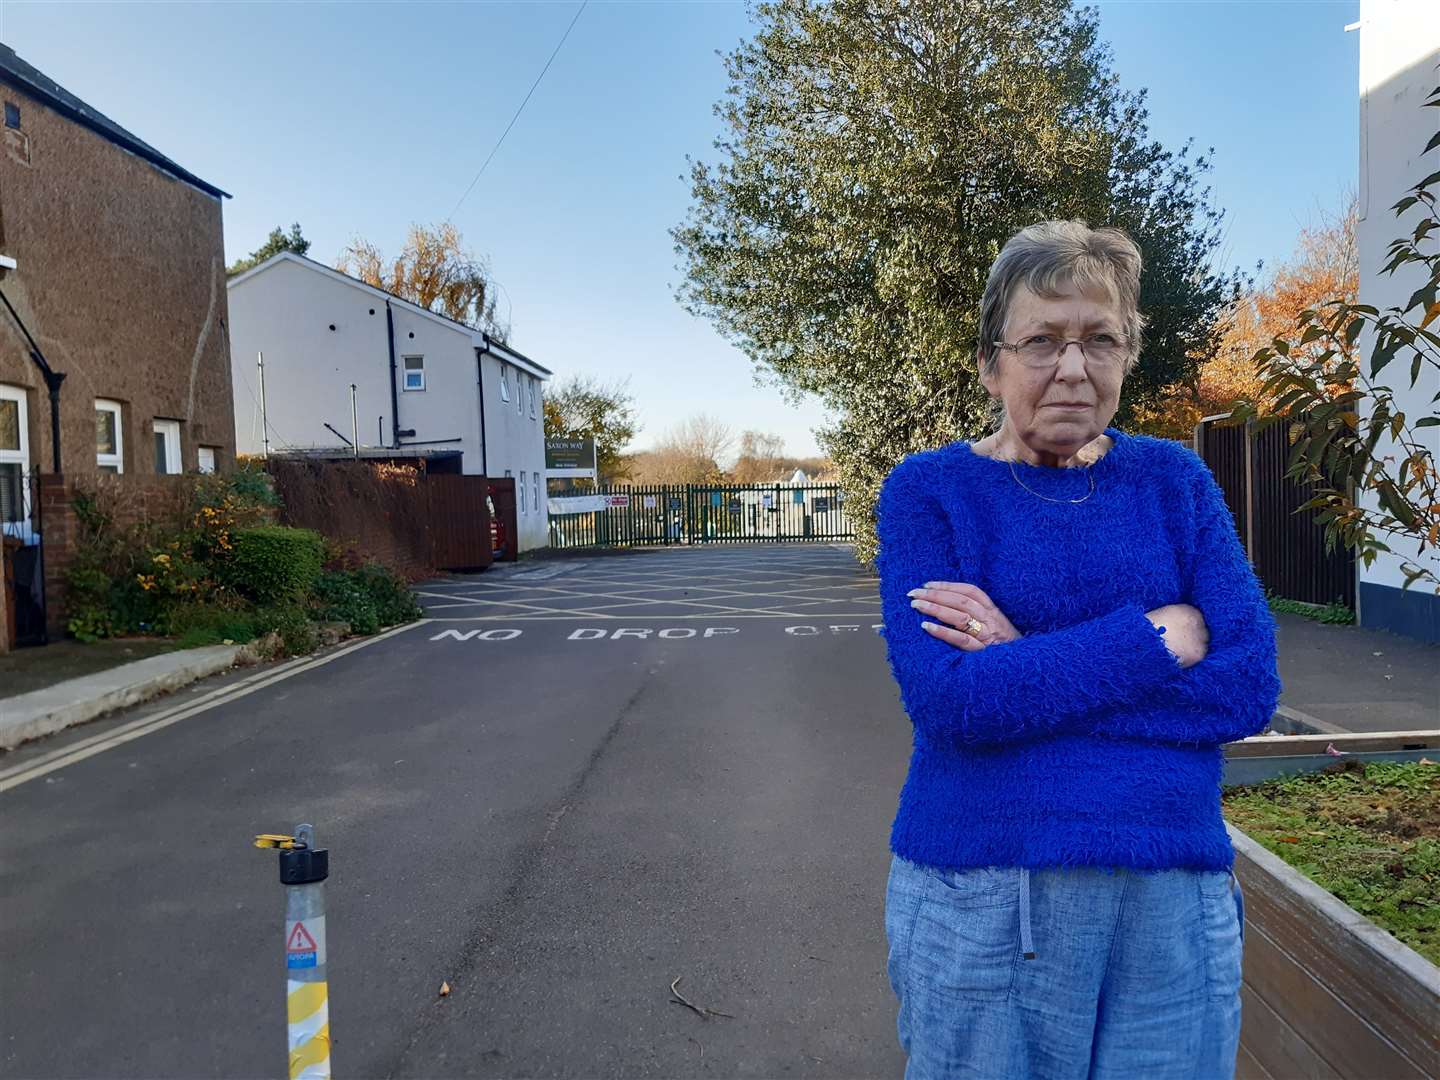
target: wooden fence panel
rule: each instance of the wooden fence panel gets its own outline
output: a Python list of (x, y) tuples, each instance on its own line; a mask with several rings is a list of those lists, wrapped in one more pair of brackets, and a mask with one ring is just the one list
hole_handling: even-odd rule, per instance
[(1327, 554), (1323, 527), (1315, 519), (1315, 511), (1295, 512), (1315, 494), (1309, 485), (1298, 484), (1283, 476), (1290, 456), (1285, 424), (1274, 424), (1257, 433), (1252, 422), (1244, 426), (1223, 424), (1218, 420), (1206, 420), (1196, 429), (1197, 452), (1210, 468), (1235, 519), (1238, 532), (1262, 586), (1280, 597), (1315, 604), (1342, 603), (1354, 609), (1356, 581), (1354, 552), (1341, 546)]
[(447, 570), (477, 569), (489, 566), (493, 560), (490, 538), (490, 520), (486, 505), (487, 478), (483, 476), (432, 473), (426, 476), (429, 499), (431, 529), (437, 568)]
[(1314, 521), (1314, 511), (1294, 512), (1316, 494), (1312, 485), (1298, 483), (1284, 476), (1290, 453), (1285, 424), (1275, 424), (1257, 433), (1252, 450), (1254, 523), (1252, 531), (1253, 558), (1259, 578), (1280, 596), (1320, 604), (1339, 602), (1354, 609), (1356, 586), (1353, 555), (1342, 546), (1327, 554), (1323, 528)]

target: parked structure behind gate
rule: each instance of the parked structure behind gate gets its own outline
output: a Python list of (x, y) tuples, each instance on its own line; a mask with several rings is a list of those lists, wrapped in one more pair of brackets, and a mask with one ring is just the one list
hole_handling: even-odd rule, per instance
[(553, 496), (548, 500), (551, 547), (694, 545), (708, 543), (850, 540), (855, 532), (844, 506), (844, 496), (838, 484), (771, 484), (741, 485), (665, 485), (608, 487), (592, 492)]

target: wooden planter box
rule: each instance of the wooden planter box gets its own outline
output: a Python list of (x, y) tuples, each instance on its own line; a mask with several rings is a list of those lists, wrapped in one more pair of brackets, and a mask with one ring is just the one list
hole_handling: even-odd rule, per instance
[[(1245, 920), (1242, 1035), (1236, 1074), (1240, 1080), (1289, 1080), (1321, 1078), (1364, 1080), (1435, 1080), (1440, 1077), (1440, 969), (1342, 902), (1238, 829), (1226, 823), (1236, 852), (1234, 871), (1243, 891)], [(1252, 754), (1233, 743), (1226, 757), (1278, 757), (1269, 740), (1252, 740), (1261, 743)], [(1376, 736), (1325, 737), (1323, 742), (1356, 749), (1373, 746)], [(1422, 741), (1433, 747), (1440, 732), (1393, 734), (1397, 741)], [(1327, 755), (1315, 768), (1337, 760)]]

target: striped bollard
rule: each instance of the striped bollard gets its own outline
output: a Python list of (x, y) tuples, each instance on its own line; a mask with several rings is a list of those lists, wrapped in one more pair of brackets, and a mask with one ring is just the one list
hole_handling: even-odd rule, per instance
[(285, 945), (290, 1080), (329, 1080), (331, 1075), (324, 895), (324, 882), (328, 875), (328, 850), (315, 848), (312, 825), (297, 825), (295, 837), (268, 834), (256, 837), (256, 847), (280, 849), (280, 879), (286, 890)]

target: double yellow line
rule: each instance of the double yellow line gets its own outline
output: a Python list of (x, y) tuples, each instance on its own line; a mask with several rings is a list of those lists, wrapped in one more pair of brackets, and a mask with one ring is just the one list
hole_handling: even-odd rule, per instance
[(0, 771), (0, 793), (4, 792), (198, 714), (228, 703), (284, 680), (315, 669), (351, 653), (427, 623), (429, 619), (422, 619), (362, 640), (321, 656), (298, 658), (263, 670), (238, 681), (203, 694), (197, 698), (125, 724), (115, 729), (68, 745)]

